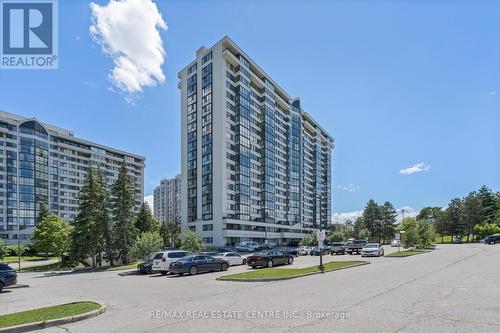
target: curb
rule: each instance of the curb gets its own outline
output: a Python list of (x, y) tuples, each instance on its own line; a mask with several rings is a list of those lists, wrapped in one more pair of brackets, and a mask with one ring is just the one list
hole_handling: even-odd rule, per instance
[(128, 271), (117, 273), (117, 275), (124, 277), (122, 276), (138, 275), (142, 275), (136, 270), (130, 270), (132, 271)]
[(391, 258), (404, 258), (427, 253), (432, 252), (432, 250), (427, 250), (425, 251), (420, 251), (416, 253), (403, 255), (397, 256), (391, 256), (389, 255), (384, 257)]
[(6, 289), (11, 289), (26, 288), (30, 287), (29, 285), (25, 284), (15, 284), (17, 285), (13, 285), (6, 287), (4, 287), (4, 291)]
[[(51, 320), (32, 323), (14, 326), (4, 328), (0, 328), (0, 333), (18, 333), (31, 331), (38, 330), (61, 325), (71, 323), (90, 318), (97, 316), (107, 311), (107, 305), (103, 303), (96, 301), (88, 301), (99, 304), (102, 308), (95, 310), (89, 312), (69, 317), (54, 319)], [(82, 302), (82, 301), (66, 303), (63, 304), (70, 304)]]
[(349, 266), (341, 267), (326, 271), (324, 273), (320, 272), (312, 272), (290, 277), (267, 278), (245, 278), (241, 279), (235, 278), (231, 278), (217, 277), (216, 280), (221, 281), (244, 282), (270, 282), (275, 281), (288, 280), (307, 276), (327, 273), (339, 270), (347, 269), (351, 268), (366, 265), (371, 263), (367, 261)]

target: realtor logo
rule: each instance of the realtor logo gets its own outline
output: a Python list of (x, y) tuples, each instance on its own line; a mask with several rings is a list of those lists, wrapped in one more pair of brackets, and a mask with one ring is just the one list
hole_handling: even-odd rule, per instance
[(28, 0), (22, 1), (11, 0), (9, 1), (1, 1), (1, 36), (2, 40), (1, 47), (1, 58), (0, 67), (3, 69), (55, 69), (58, 67), (57, 44), (57, 4), (56, 0)]

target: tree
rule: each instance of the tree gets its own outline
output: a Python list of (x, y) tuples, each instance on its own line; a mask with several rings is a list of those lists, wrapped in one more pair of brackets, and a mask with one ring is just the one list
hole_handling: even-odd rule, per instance
[(434, 228), (431, 223), (430, 223), (426, 220), (421, 219), (421, 220), (416, 221), (416, 231), (418, 238), (419, 243), (425, 248), (430, 246), (434, 242), (435, 236)]
[(163, 245), (163, 240), (161, 236), (158, 231), (146, 231), (148, 232), (141, 233), (137, 239), (135, 240), (130, 252), (134, 256), (137, 258), (142, 258), (147, 261), (152, 253), (160, 250)]
[(477, 194), (481, 201), (483, 221), (485, 223), (494, 223), (498, 207), (497, 206), (497, 202), (495, 196), (491, 190), (484, 185), (479, 189), (478, 194)]
[(487, 236), (496, 234), (500, 233), (500, 226), (494, 223), (489, 223), (491, 224), (484, 224), (476, 225), (474, 228), (474, 233), (482, 238), (484, 238)]
[(134, 225), (134, 188), (127, 171), (125, 164), (124, 162), (120, 169), (118, 177), (112, 187), (110, 201), (112, 225), (112, 229), (114, 238), (114, 248), (118, 251), (118, 255), (124, 264), (128, 263), (128, 257), (131, 248), (136, 236), (136, 229)]
[(65, 221), (55, 214), (50, 214), (45, 216), (35, 228), (33, 229), (32, 240), (35, 247), (39, 252), (50, 253), (60, 256), (63, 261), (63, 255), (69, 248), (69, 244), (72, 227)]
[(178, 223), (174, 221), (167, 221), (167, 222), (161, 225), (160, 228), (160, 233), (164, 241), (164, 245), (169, 247), (171, 248), (176, 246), (174, 245), (180, 243), (180, 227)]
[(452, 199), (445, 211), (445, 217), (447, 226), (446, 230), (450, 232), (451, 236), (462, 236), (465, 231), (465, 225), (463, 217), (463, 212), (462, 201), (458, 198), (454, 198), (456, 199)]
[(206, 248), (202, 238), (195, 232), (189, 229), (187, 229), (184, 233), (184, 239), (183, 243), (181, 247), (182, 250), (189, 251), (194, 253), (199, 252), (203, 252)]
[(144, 202), (143, 203), (136, 217), (135, 223), (135, 227), (139, 233), (159, 231), (159, 222), (153, 216), (149, 207), (148, 203)]
[(344, 240), (346, 240), (352, 237), (354, 237), (353, 232), (354, 234), (354, 224), (349, 218), (343, 225), (341, 232), (342, 232)]
[(317, 241), (316, 234), (314, 233), (308, 233), (310, 234), (306, 234), (302, 239), (299, 244), (301, 246), (315, 246), (318, 244)]
[(469, 242), (470, 235), (474, 233), (474, 227), (480, 224), (483, 220), (483, 211), (481, 203), (481, 200), (475, 191), (473, 191), (468, 194), (468, 196), (464, 198), (462, 203), (463, 209), (463, 216), (465, 224), (467, 235), (467, 242)]
[(3, 261), (3, 259), (7, 256), (8, 252), (8, 250), (6, 246), (2, 244), (0, 244), (0, 260)]
[(394, 237), (396, 226), (395, 227), (396, 221), (397, 215), (398, 215), (396, 210), (390, 202), (386, 201), (383, 205), (379, 207), (380, 211), (381, 227), (381, 235), (383, 242), (386, 242)]
[(352, 236), (355, 238), (360, 238), (359, 234), (360, 232), (364, 227), (364, 222), (362, 216), (359, 216), (354, 223), (353, 227), (353, 231)]
[(360, 230), (358, 236), (359, 239), (370, 239), (370, 231), (366, 228), (364, 228)]
[(363, 217), (364, 227), (368, 229), (372, 240), (377, 238), (380, 243), (381, 239), (381, 219), (379, 206), (375, 202), (373, 199), (370, 199), (364, 209), (362, 217)]
[(344, 236), (342, 232), (338, 231), (337, 231), (330, 233), (330, 235), (328, 237), (328, 241), (331, 243), (340, 242), (344, 240)]
[(79, 212), (74, 221), (71, 236), (70, 255), (73, 260), (77, 261), (82, 260), (90, 256), (92, 260), (92, 267), (96, 267), (96, 255), (99, 245), (102, 240), (102, 236), (98, 231), (98, 221), (102, 209), (101, 202), (102, 198), (99, 193), (100, 189), (95, 173), (92, 167), (88, 167), (87, 174), (84, 183), (79, 193)]
[(45, 218), (50, 215), (50, 212), (46, 203), (42, 202), (40, 205), (39, 213), (37, 219), (36, 224), (42, 223), (40, 222)]
[(111, 266), (113, 266), (116, 255), (115, 251), (113, 235), (112, 234), (112, 222), (110, 218), (109, 198), (109, 194), (106, 181), (102, 173), (99, 168), (96, 178), (96, 189), (95, 194), (97, 198), (99, 214), (96, 217), (97, 231), (100, 236), (100, 241), (98, 244), (98, 253), (104, 253), (104, 258), (108, 260)]
[(425, 207), (420, 210), (420, 211), (418, 215), (416, 216), (416, 220), (426, 220), (430, 222), (431, 224), (435, 224), (436, 223), (438, 218), (442, 213), (441, 207)]
[(404, 231), (401, 238), (402, 245), (406, 248), (416, 247), (415, 246), (420, 242), (419, 237), (417, 231), (417, 226), (415, 218), (408, 217), (403, 220), (400, 225), (399, 228), (400, 231)]

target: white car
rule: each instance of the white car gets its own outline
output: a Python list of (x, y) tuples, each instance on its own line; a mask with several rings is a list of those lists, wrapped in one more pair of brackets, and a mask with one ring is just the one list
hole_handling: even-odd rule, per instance
[(233, 252), (227, 252), (223, 253), (219, 253), (218, 255), (214, 256), (214, 258), (227, 260), (231, 266), (236, 265), (245, 265), (247, 261), (247, 259), (243, 256), (237, 253)]
[(307, 246), (301, 246), (297, 248), (297, 251), (299, 255), (310, 255), (312, 248), (313, 247)]
[(368, 243), (362, 248), (361, 253), (361, 257), (370, 256), (383, 256), (384, 254), (384, 250), (381, 244), (379, 243)]
[(239, 243), (236, 247), (236, 250), (240, 252), (253, 252), (258, 251), (259, 247), (259, 245), (257, 242), (251, 241), (245, 241), (247, 242), (243, 242)]
[(401, 245), (400, 240), (395, 239), (395, 241), (394, 239), (391, 243), (391, 247), (400, 247)]
[(177, 250), (171, 250), (167, 251), (157, 252), (153, 258), (153, 262), (152, 269), (153, 272), (159, 272), (164, 275), (167, 274), (171, 263), (175, 262), (178, 260), (187, 256), (193, 256), (193, 253), (187, 251)]

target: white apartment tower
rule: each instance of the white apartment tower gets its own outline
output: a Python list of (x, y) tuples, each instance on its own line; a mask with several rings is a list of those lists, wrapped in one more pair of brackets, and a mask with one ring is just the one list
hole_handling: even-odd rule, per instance
[(0, 243), (2, 238), (6, 244), (17, 244), (18, 240), (23, 243), (28, 242), (36, 223), (41, 205), (46, 204), (52, 212), (71, 223), (78, 213), (78, 193), (84, 182), (87, 170), (91, 166), (102, 172), (109, 186), (117, 179), (119, 170), (124, 162), (135, 188), (135, 209), (138, 210), (144, 199), (144, 157), (76, 138), (73, 132), (43, 123), (34, 118), (28, 118), (0, 111)]
[(232, 245), (244, 241), (284, 245), (298, 242), (307, 233), (319, 228), (326, 228), (331, 221), (331, 152), (334, 146), (333, 138), (307, 113), (302, 110), (299, 99), (291, 97), (227, 36), (208, 49), (202, 46), (197, 52), (195, 60), (178, 73), (181, 96), (182, 147), (181, 172), (182, 210), (182, 230), (189, 228), (201, 235), (207, 245)]
[(175, 221), (180, 223), (181, 217), (181, 175), (179, 174), (174, 178), (161, 180), (159, 185), (154, 190), (154, 215), (161, 223), (165, 223), (169, 221)]

